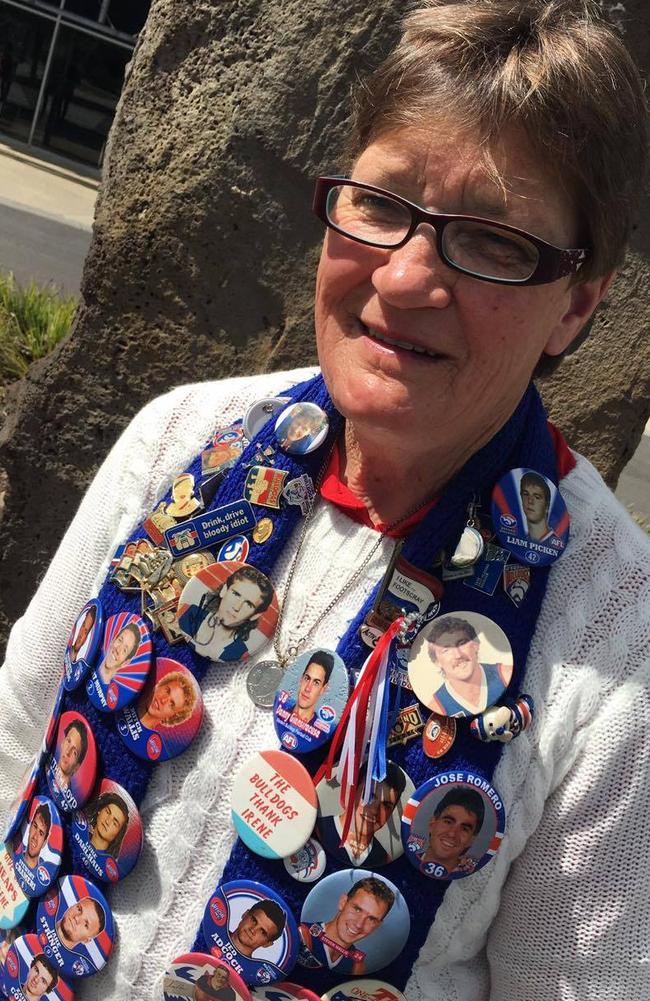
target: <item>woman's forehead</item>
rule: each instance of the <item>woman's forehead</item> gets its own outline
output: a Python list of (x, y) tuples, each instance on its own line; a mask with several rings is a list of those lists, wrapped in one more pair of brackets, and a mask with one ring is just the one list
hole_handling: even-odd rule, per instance
[(571, 242), (575, 237), (577, 222), (573, 200), (552, 165), (544, 163), (524, 132), (518, 129), (505, 130), (499, 139), (487, 144), (477, 131), (465, 131), (445, 122), (421, 128), (403, 128), (380, 135), (365, 148), (355, 163), (352, 177), (388, 188), (431, 210), (483, 216), (536, 232), (552, 241)]

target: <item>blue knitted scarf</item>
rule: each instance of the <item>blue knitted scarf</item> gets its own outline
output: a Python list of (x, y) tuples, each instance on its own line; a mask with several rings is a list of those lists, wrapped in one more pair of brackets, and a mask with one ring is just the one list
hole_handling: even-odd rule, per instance
[[(494, 483), (512, 468), (532, 467), (557, 484), (557, 461), (541, 401), (532, 383), (508, 422), (453, 478), (438, 501), (406, 539), (402, 552), (407, 561), (430, 572), (441, 550), (453, 551), (465, 525), (469, 502), (477, 494), (486, 513)], [(509, 637), (515, 666), (508, 694), (516, 695), (524, 688), (524, 671), (531, 641), (547, 585), (548, 567), (532, 570), (530, 586), (524, 602), (517, 609), (500, 588), (491, 596), (464, 586), (462, 580), (447, 580), (440, 614), (468, 609), (493, 619)], [(423, 877), (403, 856), (382, 870), (404, 895), (412, 917), (410, 938), (402, 952), (391, 964), (373, 975), (403, 989), (449, 883)], [(63, 698), (62, 711), (74, 709), (85, 714), (95, 734), (102, 774), (124, 786), (139, 806), (146, 792), (153, 765), (128, 752), (117, 731), (115, 717), (97, 711), (88, 701), (84, 685)], [(402, 766), (417, 787), (440, 771), (469, 770), (491, 780), (504, 745), (481, 743), (470, 736), (468, 726), (459, 726), (456, 741), (441, 763), (425, 757), (420, 740), (390, 750), (390, 758)], [(291, 879), (282, 862), (257, 857), (238, 839), (224, 870), (222, 882), (239, 878), (256, 879), (281, 893), (298, 920), (309, 886)], [(344, 422), (332, 403), (321, 375), (282, 393), (294, 402), (311, 401), (326, 410), (331, 424), (326, 442), (315, 453), (293, 457), (277, 451), (274, 457), (276, 468), (288, 470), (288, 480), (305, 472), (315, 481)], [(302, 518), (299, 507), (288, 505), (274, 515), (274, 532), (267, 542), (258, 545), (251, 538), (247, 561), (271, 577), (278, 555), (291, 543), (290, 536)], [(272, 418), (250, 443), (218, 491), (209, 509), (242, 498), (247, 474), (260, 447), (275, 446)], [(359, 637), (359, 627), (377, 595), (373, 592), (343, 635), (336, 649), (350, 670), (359, 669), (369, 651)], [(181, 661), (200, 681), (210, 664), (185, 644), (169, 646), (160, 632), (154, 634), (155, 654)], [(99, 594), (106, 616), (125, 610), (140, 614), (140, 596), (125, 594), (107, 579)], [(341, 976), (326, 969), (313, 970), (297, 966), (289, 977), (320, 994), (340, 981)], [(66, 848), (61, 873), (87, 874), (78, 848), (71, 839), (69, 815), (63, 818), (67, 831)], [(313, 752), (300, 758), (314, 775), (324, 754)], [(187, 468), (199, 482), (201, 475), (200, 454)], [(194, 943), (193, 950), (210, 951), (200, 929)], [(31, 908), (25, 925), (33, 931), (35, 908)], [(48, 795), (45, 779), (41, 775), (37, 792)], [(131, 534), (131, 541), (145, 536), (141, 525)], [(330, 860), (330, 869), (342, 868)]]

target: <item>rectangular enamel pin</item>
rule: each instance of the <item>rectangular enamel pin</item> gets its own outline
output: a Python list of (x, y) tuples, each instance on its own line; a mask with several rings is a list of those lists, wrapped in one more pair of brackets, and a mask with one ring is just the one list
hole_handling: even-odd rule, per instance
[(210, 512), (185, 521), (165, 531), (165, 541), (174, 556), (185, 555), (194, 551), (214, 546), (233, 536), (252, 530), (255, 526), (256, 519), (249, 501), (242, 499), (219, 507)]

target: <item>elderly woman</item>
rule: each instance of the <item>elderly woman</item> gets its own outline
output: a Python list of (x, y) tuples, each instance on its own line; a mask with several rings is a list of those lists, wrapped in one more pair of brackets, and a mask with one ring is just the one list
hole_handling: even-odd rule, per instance
[[(327, 412), (331, 429), (322, 450), (292, 459), (275, 447), (276, 469), (313, 478), (317, 496), (304, 518), (296, 506), (255, 510), (274, 522), (263, 543), (251, 536), (248, 561), (271, 577), (284, 610), (273, 644), (278, 661), (313, 647), (338, 649), (350, 670), (358, 670), (368, 653), (357, 634), (374, 601), (399, 537), (416, 572), (437, 576), (443, 589), (440, 612), (475, 612), (494, 620), (509, 638), (516, 667), (508, 694), (529, 693), (537, 704), (534, 724), (501, 753), (472, 739), (459, 719), (456, 742), (439, 761), (424, 756), (418, 734), (389, 752), (417, 785), (438, 773), (468, 766), (494, 783), (506, 810), (505, 836), (495, 860), (466, 878), (443, 883), (427, 878), (402, 858), (382, 870), (401, 887), (412, 915), (410, 938), (399, 957), (376, 976), (405, 990), (409, 1001), (523, 1001), (650, 997), (650, 971), (645, 952), (649, 881), (645, 859), (650, 823), (645, 806), (650, 705), (647, 693), (650, 545), (584, 458), (574, 455), (548, 424), (530, 379), (540, 363), (559, 358), (582, 330), (622, 262), (644, 171), (646, 111), (640, 79), (617, 35), (586, 0), (475, 0), (413, 11), (407, 18), (400, 44), (358, 93), (346, 178), (330, 176), (318, 181), (314, 207), (327, 227), (316, 285), (315, 326), (322, 377), (306, 369), (183, 387), (152, 403), (132, 422), (97, 476), (33, 603), (10, 639), (0, 722), (3, 791), (17, 782), (19, 764), (37, 744), (43, 690), (55, 691), (68, 626), (104, 579), (109, 559), (161, 500), (161, 486), (185, 470), (200, 471), (200, 452), (218, 429), (237, 421), (257, 401), (288, 393), (292, 402), (314, 401)], [(276, 746), (271, 713), (251, 707), (244, 690), (249, 664), (211, 666), (186, 646), (168, 647), (156, 632), (156, 653), (183, 659), (202, 677), (210, 726), (156, 781), (149, 805), (150, 840), (160, 864), (143, 863), (110, 896), (120, 930), (119, 967), (98, 977), (91, 990), (108, 999), (146, 995), (171, 958), (192, 948), (210, 889), (220, 878), (229, 855), (231, 779), (253, 751)], [(559, 488), (571, 518), (571, 541), (553, 567), (514, 565), (521, 581), (518, 604), (497, 584), (491, 594), (440, 568), (441, 551), (449, 561), (476, 506), (483, 530), (489, 535), (492, 491), (503, 476), (530, 468)], [(255, 446), (251, 443), (218, 491), (213, 508), (242, 497)], [(239, 842), (226, 869), (228, 879), (262, 870)], [(270, 862), (264, 877), (293, 900), (306, 892)], [(288, 978), (322, 990), (338, 981), (297, 966)], [(273, 419), (260, 432), (261, 447), (273, 447)], [(418, 702), (406, 688), (402, 705)], [(99, 594), (117, 601), (107, 583)]]

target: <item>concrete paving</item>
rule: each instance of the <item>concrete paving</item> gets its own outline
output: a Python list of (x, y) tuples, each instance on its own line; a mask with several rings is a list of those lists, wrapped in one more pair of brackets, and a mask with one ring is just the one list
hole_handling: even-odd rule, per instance
[(83, 264), (90, 244), (93, 216), (99, 181), (81, 168), (77, 169), (56, 158), (46, 161), (41, 160), (15, 145), (0, 142), (0, 269), (5, 272), (11, 271), (22, 286), (33, 280), (41, 284), (51, 283), (68, 295), (78, 295)]

